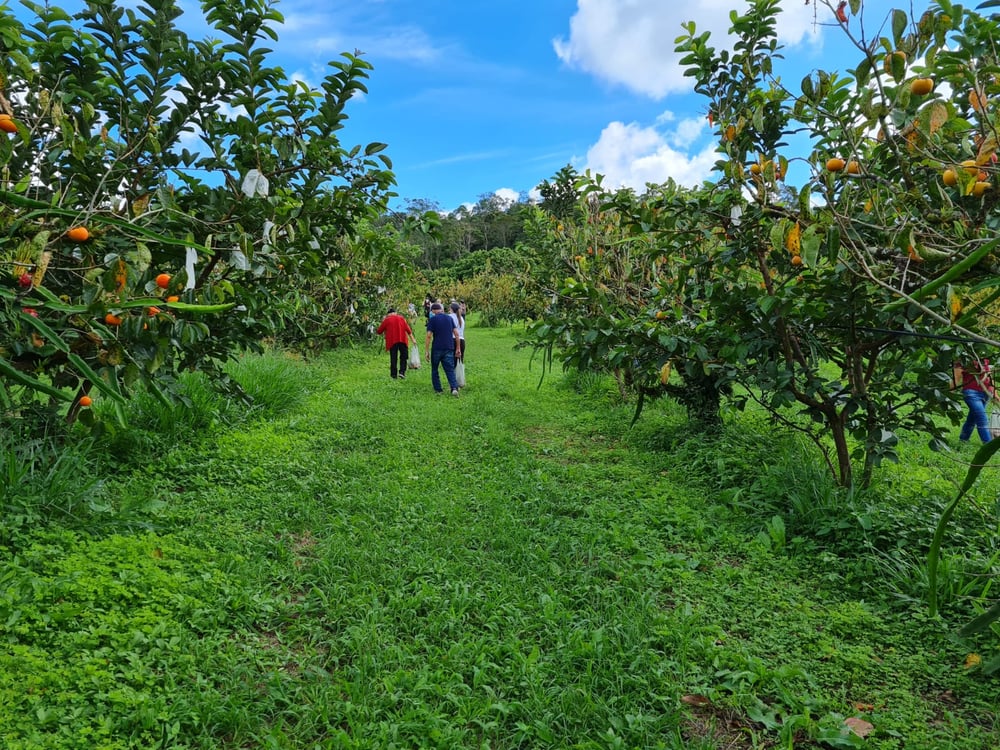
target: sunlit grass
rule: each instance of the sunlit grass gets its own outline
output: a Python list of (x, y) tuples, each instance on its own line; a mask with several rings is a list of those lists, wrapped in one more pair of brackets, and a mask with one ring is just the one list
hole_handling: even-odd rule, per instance
[[(155, 459), (108, 480), (115, 503), (146, 513), (147, 530), (113, 537), (51, 530), (5, 561), (0, 573), (13, 582), (1, 602), (9, 651), (0, 662), (0, 746), (15, 748), (469, 747), (690, 748), (791, 746), (807, 737), (839, 742), (845, 716), (863, 716), (875, 726), (864, 747), (982, 749), (998, 736), (994, 685), (963, 663), (976, 644), (956, 641), (968, 571), (954, 571), (955, 599), (945, 621), (924, 618), (916, 565), (937, 504), (962, 473), (953, 456), (917, 451), (912, 474), (890, 467), (872, 493), (838, 491), (801, 445), (752, 417), (734, 417), (717, 435), (694, 435), (677, 405), (657, 401), (630, 430), (633, 404), (622, 404), (612, 380), (541, 375), (510, 331), (469, 330), (468, 387), (458, 399), (433, 395), (427, 367), (392, 381), (379, 347), (328, 354), (316, 363), (247, 360), (239, 365), (261, 381), (258, 402), (279, 405), (227, 430), (220, 425), (172, 444)], [(955, 526), (968, 554), (987, 557), (997, 529), (972, 508)], [(910, 554), (898, 567), (888, 565), (904, 543)]]

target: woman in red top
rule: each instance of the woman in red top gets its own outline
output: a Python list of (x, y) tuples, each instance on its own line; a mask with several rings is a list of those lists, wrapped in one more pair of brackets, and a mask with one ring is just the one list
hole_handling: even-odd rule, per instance
[(408, 360), (408, 342), (417, 343), (412, 330), (405, 317), (396, 312), (394, 308), (390, 308), (387, 315), (378, 327), (376, 332), (385, 336), (385, 346), (390, 355), (390, 374), (393, 379), (397, 378), (404, 379)]
[(960, 363), (955, 364), (955, 386), (961, 385), (963, 398), (969, 409), (966, 420), (961, 429), (959, 438), (961, 442), (968, 442), (974, 429), (978, 432), (980, 438), (984, 444), (992, 439), (986, 408), (992, 398), (997, 396), (992, 380), (989, 360), (977, 358), (966, 366)]

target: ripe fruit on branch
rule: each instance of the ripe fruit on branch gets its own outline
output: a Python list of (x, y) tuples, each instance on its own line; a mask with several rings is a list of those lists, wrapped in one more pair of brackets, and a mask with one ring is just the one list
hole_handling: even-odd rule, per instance
[(93, 401), (90, 396), (85, 395), (80, 397), (79, 402), (80, 407), (89, 407), (92, 405)]
[(832, 157), (826, 163), (826, 169), (831, 172), (838, 172), (844, 169), (847, 163), (842, 159), (838, 157)]
[(8, 133), (13, 133), (17, 132), (17, 125), (9, 114), (0, 114), (0, 131)]
[(972, 187), (972, 195), (976, 197), (981, 197), (985, 192), (991, 188), (991, 183), (984, 181), (976, 181)]
[(166, 297), (166, 302), (170, 303), (174, 302), (178, 302), (180, 299), (180, 297), (176, 295), (169, 295), (171, 296)]
[(165, 289), (169, 286), (171, 280), (171, 276), (165, 272), (160, 274), (155, 277), (155, 282), (158, 288)]
[(122, 318), (112, 313), (107, 313), (104, 318), (105, 324), (112, 326), (119, 326), (122, 322)]
[(858, 161), (853, 160), (846, 163), (846, 174), (857, 175), (861, 173), (861, 169), (860, 165)]
[(905, 52), (901, 50), (897, 50), (885, 56), (884, 63), (884, 68), (887, 73), (892, 73), (893, 64), (895, 60), (899, 60), (901, 64), (905, 65), (907, 58), (907, 56)]
[(19, 275), (18, 283), (21, 288), (29, 288), (32, 284), (32, 275), (26, 272)]
[(83, 226), (78, 226), (70, 229), (66, 232), (67, 239), (77, 242), (83, 242), (89, 239), (90, 235), (89, 230)]
[(161, 312), (159, 308), (155, 306), (151, 306), (146, 309), (147, 316), (151, 317), (155, 316)]
[(916, 96), (924, 96), (930, 93), (934, 87), (934, 79), (930, 78), (916, 78), (911, 84), (911, 93)]
[(942, 174), (942, 181), (946, 186), (953, 187), (957, 185), (958, 177), (955, 170), (948, 168)]

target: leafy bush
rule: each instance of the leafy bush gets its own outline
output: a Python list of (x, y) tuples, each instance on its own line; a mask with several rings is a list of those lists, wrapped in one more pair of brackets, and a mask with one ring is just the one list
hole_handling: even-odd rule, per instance
[(51, 521), (73, 525), (84, 521), (94, 513), (106, 510), (99, 500), (100, 481), (87, 471), (89, 445), (70, 446), (45, 438), (25, 438), (17, 433), (5, 432), (0, 440), (0, 544), (10, 544), (39, 525)]
[(248, 354), (227, 364), (226, 370), (248, 398), (253, 414), (267, 413), (272, 415), (286, 413), (300, 406), (305, 400), (309, 376), (301, 361), (282, 351), (269, 350), (259, 354)]

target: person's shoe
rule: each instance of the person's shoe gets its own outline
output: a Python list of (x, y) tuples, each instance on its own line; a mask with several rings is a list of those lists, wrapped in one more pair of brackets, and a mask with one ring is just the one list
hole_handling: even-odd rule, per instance
[(401, 374), (397, 377), (401, 380), (405, 379), (405, 375), (403, 374)]
[(435, 390), (435, 395), (440, 396), (443, 394), (443, 390), (437, 390), (436, 392)]
[(459, 396), (459, 391), (456, 387), (456, 389), (452, 389), (451, 394), (451, 395), (455, 397)]

